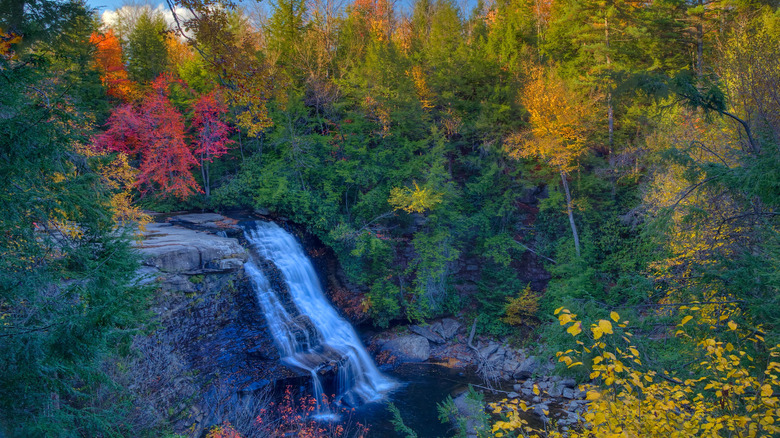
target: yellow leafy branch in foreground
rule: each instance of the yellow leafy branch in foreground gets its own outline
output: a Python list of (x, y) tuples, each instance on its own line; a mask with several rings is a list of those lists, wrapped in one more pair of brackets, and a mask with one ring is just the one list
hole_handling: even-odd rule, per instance
[[(642, 371), (639, 351), (631, 343), (627, 331), (622, 338), (628, 344), (622, 348), (615, 346), (608, 349), (602, 337), (615, 335), (612, 324), (620, 322), (620, 316), (612, 311), (610, 320), (601, 320), (589, 327), (593, 343), (590, 347), (577, 340), (583, 351), (558, 352), (558, 359), (571, 367), (582, 364), (573, 360), (572, 355), (595, 352), (590, 378), (600, 380), (601, 385), (586, 385), (587, 399), (591, 401), (578, 430), (562, 432), (554, 428), (546, 431), (531, 428), (519, 415), (530, 408), (523, 402), (505, 400), (491, 405), (494, 413), (503, 413), (504, 419), (493, 424), (492, 431), (495, 437), (515, 436), (538, 437), (664, 437), (739, 437), (744, 438), (778, 436), (779, 432), (780, 408), (778, 397), (780, 393), (780, 344), (770, 348), (767, 364), (763, 366), (746, 352), (731, 343), (710, 338), (700, 341), (697, 346), (702, 357), (699, 367), (702, 377), (683, 381), (668, 375), (661, 376), (652, 370)], [(560, 308), (555, 312), (562, 326), (568, 326), (567, 331), (575, 337), (583, 333), (582, 324), (568, 309)], [(754, 343), (763, 343), (763, 337), (753, 334), (746, 338)], [(727, 324), (729, 332), (737, 333), (739, 326), (730, 320)], [(685, 317), (678, 327), (682, 328), (691, 318)], [(621, 322), (618, 326), (625, 327), (628, 322)]]

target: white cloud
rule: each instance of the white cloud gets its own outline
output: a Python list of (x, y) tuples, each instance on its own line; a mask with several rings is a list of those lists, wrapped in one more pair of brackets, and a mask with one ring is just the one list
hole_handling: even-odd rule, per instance
[[(102, 13), (101, 18), (104, 27), (109, 28), (113, 28), (120, 36), (124, 38), (134, 26), (135, 22), (144, 10), (152, 11), (153, 13), (162, 15), (169, 29), (176, 29), (176, 22), (172, 11), (165, 5), (160, 3), (154, 8), (148, 4), (131, 4), (125, 5), (118, 9), (106, 10)], [(188, 19), (192, 16), (190, 12), (186, 10), (176, 10), (180, 21)]]

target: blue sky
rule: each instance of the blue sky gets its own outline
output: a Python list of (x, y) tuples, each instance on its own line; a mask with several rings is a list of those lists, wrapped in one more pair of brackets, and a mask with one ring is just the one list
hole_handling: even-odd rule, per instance
[[(159, 6), (167, 10), (167, 5), (164, 0), (86, 0), (88, 6), (94, 8), (98, 9), (100, 16), (106, 11), (112, 11), (118, 9), (122, 6), (127, 4), (142, 5), (147, 3), (154, 8)], [(258, 4), (262, 10), (267, 11), (271, 9), (271, 0), (238, 0), (239, 4), (243, 5), (248, 9), (256, 9)], [(454, 0), (455, 3), (461, 6), (462, 11), (465, 5), (465, 15), (468, 15), (476, 4), (476, 0)], [(407, 11), (415, 0), (396, 0), (394, 3), (397, 11)], [(344, 4), (349, 4), (353, 0), (344, 0)]]

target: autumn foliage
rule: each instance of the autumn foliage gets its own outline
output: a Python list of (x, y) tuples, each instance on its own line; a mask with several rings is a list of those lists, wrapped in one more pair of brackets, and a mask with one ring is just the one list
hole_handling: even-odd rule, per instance
[(126, 102), (132, 101), (137, 95), (135, 84), (130, 80), (122, 58), (122, 48), (118, 38), (110, 28), (104, 34), (92, 33), (90, 41), (96, 48), (94, 56), (96, 66), (101, 74), (101, 81), (106, 88), (108, 95), (119, 99)]
[(228, 152), (229, 146), (235, 142), (229, 138), (232, 129), (221, 119), (227, 112), (227, 107), (222, 101), (218, 99), (216, 93), (213, 92), (200, 97), (194, 106), (194, 115), (192, 123), (192, 127), (195, 132), (193, 144), (194, 153), (200, 156), (200, 163), (207, 196), (210, 190), (210, 177), (208, 167), (214, 158), (218, 158)]
[[(776, 436), (780, 431), (777, 423), (780, 418), (778, 393), (780, 389), (780, 346), (767, 346), (758, 330), (743, 330), (730, 319), (725, 325), (727, 331), (718, 337), (706, 337), (697, 342), (698, 363), (690, 368), (689, 378), (679, 378), (666, 372), (662, 374), (647, 368), (642, 355), (632, 341), (631, 333), (626, 331), (628, 321), (623, 321), (615, 311), (611, 312), (610, 320), (600, 320), (585, 331), (576, 314), (560, 307), (556, 312), (561, 326), (568, 326), (567, 332), (576, 338), (590, 338), (576, 341), (580, 349), (558, 352), (558, 360), (571, 368), (590, 360), (592, 372), (589, 377), (597, 383), (586, 387), (589, 404), (580, 430), (563, 432), (554, 428), (544, 431), (532, 428), (519, 414), (530, 409), (523, 401), (513, 400), (491, 404), (495, 413), (503, 415), (503, 419), (494, 423), (492, 430), (494, 436), (603, 437), (753, 437)], [(755, 359), (749, 352), (753, 345), (768, 349), (768, 362)], [(676, 336), (689, 337), (685, 327), (695, 316), (687, 315), (677, 326)]]
[(183, 117), (171, 104), (168, 97), (169, 77), (163, 74), (153, 82), (151, 92), (145, 96), (140, 106), (136, 108), (128, 104), (115, 109), (108, 120), (106, 132), (96, 137), (95, 144), (99, 149), (124, 153), (138, 158), (140, 163), (138, 176), (135, 184), (142, 193), (159, 192), (164, 196), (172, 195), (182, 200), (201, 191), (190, 170), (198, 164), (185, 138), (185, 126)]
[[(319, 421), (312, 417), (318, 413), (318, 404), (316, 399), (310, 396), (296, 397), (291, 389), (288, 385), (283, 396), (279, 402), (273, 402), (265, 409), (261, 409), (261, 414), (255, 421), (253, 433), (260, 432), (261, 436), (272, 438), (290, 437), (303, 438), (365, 438), (370, 430), (360, 423), (352, 422), (350, 417), (351, 411), (341, 409), (341, 415), (348, 417), (339, 423), (328, 421)], [(241, 438), (243, 437), (229, 422), (211, 427), (206, 438)]]

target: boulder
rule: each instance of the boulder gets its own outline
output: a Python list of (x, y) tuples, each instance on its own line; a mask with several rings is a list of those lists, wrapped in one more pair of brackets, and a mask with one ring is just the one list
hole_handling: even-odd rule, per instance
[(539, 366), (539, 362), (535, 356), (529, 356), (526, 360), (522, 362), (518, 368), (514, 372), (513, 377), (517, 379), (527, 379), (531, 377), (537, 370)]
[(563, 388), (560, 384), (556, 382), (551, 387), (548, 391), (548, 395), (552, 397), (561, 397), (563, 392)]
[(520, 365), (517, 361), (509, 359), (510, 360), (505, 360), (503, 367), (503, 370), (507, 372), (508, 373), (512, 374)]
[(387, 351), (402, 362), (422, 362), (427, 360), (430, 356), (430, 346), (428, 340), (422, 336), (414, 334), (410, 334), (389, 340), (382, 345), (381, 351)]
[(439, 334), (445, 339), (449, 339), (455, 336), (460, 328), (460, 324), (455, 320), (450, 318), (446, 318), (441, 321), (441, 328)]
[(429, 341), (438, 344), (444, 344), (445, 340), (443, 337), (436, 333), (430, 328), (417, 325), (412, 325), (409, 330), (414, 333), (424, 337)]
[(495, 343), (496, 342), (491, 342), (486, 346), (479, 348), (479, 352), (480, 356), (486, 359), (488, 358), (499, 349), (499, 344)]
[(459, 417), (466, 420), (465, 427), (466, 438), (474, 438), (487, 432), (487, 426), (484, 422), (484, 406), (477, 402), (468, 398), (467, 397), (468, 392), (465, 392), (453, 400), (455, 406), (458, 412)]
[(248, 258), (246, 251), (235, 238), (220, 237), (209, 233), (173, 226), (169, 224), (147, 224), (143, 233), (144, 240), (136, 246), (140, 251), (144, 259), (144, 265), (169, 273), (198, 273), (211, 269), (222, 271), (238, 270)]

